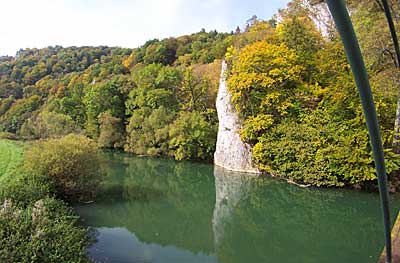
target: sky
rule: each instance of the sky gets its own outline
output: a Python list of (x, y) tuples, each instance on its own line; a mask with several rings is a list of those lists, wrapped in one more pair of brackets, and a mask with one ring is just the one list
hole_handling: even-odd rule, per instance
[(101, 45), (134, 48), (139, 46), (149, 39), (158, 38), (174, 37), (199, 31), (203, 28), (208, 31), (215, 29), (222, 32), (229, 32), (242, 25), (254, 15), (262, 19), (268, 19), (280, 8), (286, 7), (287, 0), (135, 0), (0, 0), (0, 55), (13, 55), (21, 48), (39, 48), (58, 45), (65, 47), (70, 46), (97, 46)]

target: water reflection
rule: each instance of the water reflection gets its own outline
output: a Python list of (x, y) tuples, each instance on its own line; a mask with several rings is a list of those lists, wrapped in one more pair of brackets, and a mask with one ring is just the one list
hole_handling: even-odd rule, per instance
[(125, 228), (112, 228), (100, 227), (97, 228), (98, 236), (98, 243), (89, 249), (89, 254), (98, 261), (103, 262), (120, 262), (141, 263), (145, 263), (180, 262), (185, 263), (189, 262), (194, 263), (215, 263), (219, 261), (213, 256), (207, 255), (203, 253), (194, 253), (188, 250), (184, 250), (171, 245), (163, 246), (156, 243), (146, 243), (137, 238), (135, 234), (130, 232)]
[(212, 221), (213, 225), (214, 241), (215, 247), (217, 248), (224, 238), (224, 230), (226, 225), (230, 223), (235, 211), (234, 211), (240, 201), (246, 199), (250, 193), (251, 187), (250, 182), (253, 178), (246, 174), (229, 171), (216, 165), (214, 168), (215, 188), (215, 194), (216, 198)]
[(82, 216), (87, 224), (96, 228), (98, 232), (98, 241), (89, 251), (95, 259), (111, 262), (199, 262), (239, 263), (246, 262), (294, 262), (298, 263), (329, 262), (376, 262), (383, 243), (378, 195), (348, 191), (304, 189), (273, 179), (261, 179), (231, 172), (205, 164), (188, 163), (162, 159), (136, 158), (123, 154), (107, 154), (108, 162), (107, 166), (109, 177), (102, 194), (95, 203), (77, 206), (77, 210)]
[(216, 203), (213, 220), (216, 253), (220, 262), (249, 262), (278, 262), (376, 262), (383, 243), (381, 235), (381, 220), (378, 199), (376, 195), (346, 191), (319, 190), (304, 189), (275, 180), (267, 179), (255, 179), (218, 169), (215, 169), (216, 195)]

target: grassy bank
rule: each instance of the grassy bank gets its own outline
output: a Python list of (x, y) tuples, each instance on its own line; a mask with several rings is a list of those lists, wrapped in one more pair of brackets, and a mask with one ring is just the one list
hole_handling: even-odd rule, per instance
[(99, 174), (96, 144), (85, 137), (77, 135), (69, 135), (64, 138), (35, 142), (27, 146), (17, 142), (0, 139), (0, 262), (38, 263), (43, 262), (49, 263), (70, 262), (90, 262), (85, 249), (92, 243), (89, 230), (79, 225), (77, 216), (68, 205), (70, 201), (91, 198), (96, 190), (100, 180), (98, 176)]
[(17, 167), (21, 164), (22, 160), (23, 147), (21, 143), (16, 142), (8, 140), (0, 140), (0, 180), (6, 176), (7, 176), (14, 172)]

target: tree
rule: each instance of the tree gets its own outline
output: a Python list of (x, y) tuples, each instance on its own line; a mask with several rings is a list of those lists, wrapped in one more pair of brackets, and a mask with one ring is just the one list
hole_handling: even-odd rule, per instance
[(230, 76), (227, 83), (232, 96), (232, 100), (237, 111), (245, 118), (248, 116), (254, 116), (260, 113), (274, 115), (274, 121), (287, 114), (289, 109), (295, 104), (293, 100), (297, 85), (301, 82), (301, 75), (303, 67), (298, 64), (296, 53), (283, 44), (279, 45), (268, 44), (265, 40), (244, 47), (241, 51), (232, 68)]
[(153, 109), (145, 107), (140, 109), (134, 110), (127, 127), (127, 138), (125, 148), (124, 146), (125, 151), (137, 154), (155, 156), (163, 155), (170, 156), (168, 140), (169, 142), (169, 126), (173, 121), (175, 117), (175, 113), (162, 106), (157, 109)]
[(190, 159), (210, 160), (214, 155), (217, 131), (216, 126), (210, 123), (202, 116), (200, 112), (194, 112), (180, 112), (178, 117), (170, 126), (169, 135), (170, 139), (169, 144), (170, 149), (173, 151), (175, 159), (179, 160)]
[(21, 128), (20, 136), (25, 139), (37, 139), (58, 138), (62, 137), (71, 133), (78, 133), (79, 130), (76, 124), (70, 116), (56, 113), (52, 112), (42, 111), (36, 116), (30, 118), (25, 121)]
[(3, 99), (0, 100), (0, 115), (2, 115), (6, 113), (10, 108), (15, 100), (15, 97), (11, 95), (7, 98)]
[(35, 95), (28, 98), (17, 100), (14, 102), (10, 108), (4, 115), (0, 116), (0, 125), (4, 130), (9, 132), (18, 133), (23, 123), (30, 117), (31, 117), (33, 112), (38, 109), (41, 103), (40, 96)]
[(177, 91), (181, 83), (182, 76), (180, 70), (169, 66), (164, 67), (159, 64), (150, 64), (150, 65), (138, 68), (133, 72), (136, 88), (132, 89), (129, 94), (126, 102), (126, 106), (128, 114), (137, 109), (144, 107), (149, 107), (153, 109), (159, 108), (161, 106), (173, 109), (177, 109)]
[(93, 84), (95, 85), (89, 84), (85, 89), (85, 94), (83, 100), (86, 110), (87, 121), (86, 122), (86, 131), (88, 135), (94, 138), (98, 138), (99, 134), (99, 122), (98, 118), (100, 114), (104, 112), (109, 111), (112, 116), (123, 119), (125, 112), (123, 95), (120, 92), (118, 84), (114, 81), (109, 81), (103, 83)]
[(122, 148), (124, 144), (124, 140), (123, 125), (120, 118), (113, 117), (109, 111), (100, 114), (99, 116), (100, 130), (100, 134), (98, 139), (98, 143), (100, 147), (109, 148)]
[(158, 43), (150, 44), (146, 49), (146, 53), (144, 57), (144, 62), (147, 64), (151, 64), (156, 63), (154, 64), (172, 65), (176, 58), (177, 43), (175, 39), (171, 38)]
[(209, 80), (202, 76), (198, 76), (194, 71), (192, 67), (188, 67), (184, 72), (184, 76), (181, 91), (180, 101), (182, 109), (188, 111), (204, 111), (207, 107), (208, 100), (207, 95), (209, 89), (211, 85)]

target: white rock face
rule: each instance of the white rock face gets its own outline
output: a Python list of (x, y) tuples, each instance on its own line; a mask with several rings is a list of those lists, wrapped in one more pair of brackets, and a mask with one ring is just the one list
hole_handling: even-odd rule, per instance
[(222, 66), (219, 89), (218, 91), (216, 105), (218, 115), (219, 123), (216, 151), (214, 154), (214, 164), (229, 170), (252, 173), (259, 173), (259, 171), (252, 163), (252, 149), (249, 144), (243, 143), (239, 135), (241, 128), (238, 116), (231, 102), (231, 96), (227, 88), (225, 76), (227, 64), (223, 61)]

